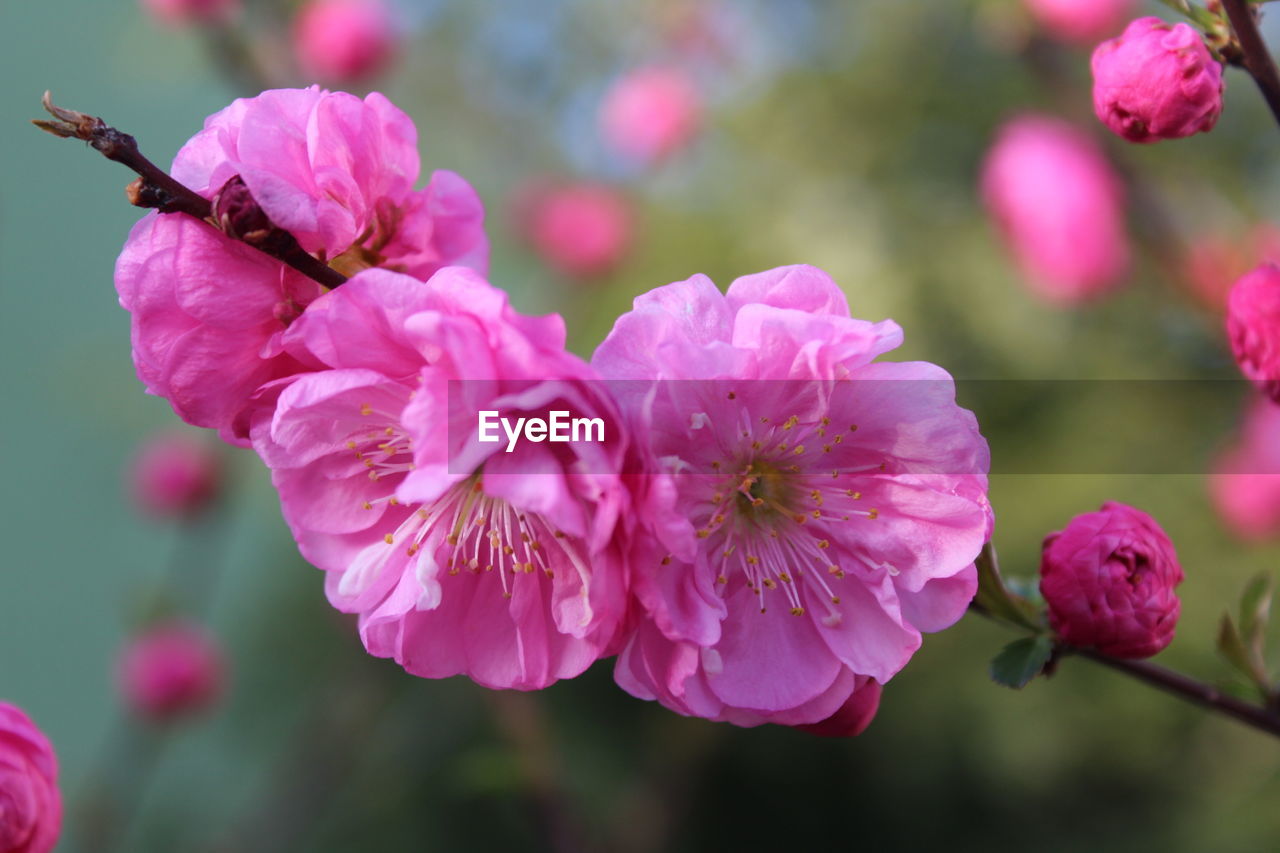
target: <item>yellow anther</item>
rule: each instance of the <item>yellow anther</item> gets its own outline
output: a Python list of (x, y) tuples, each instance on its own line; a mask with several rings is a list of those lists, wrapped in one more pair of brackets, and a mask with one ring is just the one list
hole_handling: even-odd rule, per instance
[(390, 533), (384, 534), (384, 541), (389, 545), (394, 543), (394, 536)]
[(824, 550), (830, 548), (830, 541), (826, 539), (821, 539), (816, 543), (818, 548)]
[(798, 616), (803, 615), (805, 611), (803, 607), (797, 607), (793, 607), (790, 611), (791, 615)]
[(363, 416), (368, 416), (372, 414), (372, 409), (371, 404), (367, 403), (363, 403), (360, 408), (360, 414)]
[(879, 514), (878, 509), (873, 508), (869, 510), (868, 514), (868, 518), (873, 520), (878, 518)]

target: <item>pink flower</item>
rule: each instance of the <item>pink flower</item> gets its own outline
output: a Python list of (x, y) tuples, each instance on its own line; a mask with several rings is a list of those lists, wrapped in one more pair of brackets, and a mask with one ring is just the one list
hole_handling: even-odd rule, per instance
[(294, 48), (299, 63), (305, 73), (325, 82), (349, 83), (364, 80), (379, 74), (387, 67), (398, 46), (399, 38), (390, 9), (382, 0), (310, 0), (299, 12), (294, 28)]
[(240, 10), (240, 0), (142, 0), (142, 6), (159, 21), (170, 26), (190, 24), (209, 24), (225, 22)]
[(698, 131), (702, 111), (701, 98), (697, 88), (687, 74), (677, 68), (664, 66), (650, 66), (629, 72), (618, 79), (606, 94), (599, 115), (600, 127), (605, 140), (613, 149), (624, 156), (646, 164), (661, 160), (687, 144)]
[(1280, 405), (1280, 266), (1268, 262), (1262, 264), (1236, 282), (1229, 294), (1227, 310), (1227, 331), (1232, 351), (1243, 374)]
[(561, 184), (547, 183), (529, 187), (514, 203), (515, 224), (540, 257), (556, 272), (574, 279), (583, 280), (607, 275), (621, 263), (632, 242), (634, 226), (630, 204), (620, 192), (606, 185), (589, 183)]
[(1128, 272), (1129, 248), (1126, 235), (1123, 185), (1096, 144), (1086, 134), (1063, 121), (1046, 116), (1024, 115), (1005, 123), (986, 158), (981, 179), (985, 202), (1033, 290), (1046, 299), (1059, 304), (1075, 303), (1114, 289)]
[(23, 711), (14, 705), (0, 701), (0, 853), (48, 853), (56, 844), (61, 831), (62, 815), (61, 795), (57, 785), (58, 763), (50, 741)]
[(1053, 36), (1063, 41), (1079, 44), (1091, 45), (1119, 30), (1120, 26), (1132, 13), (1137, 4), (1137, 0), (1025, 0), (1025, 5), (1040, 25)]
[(152, 628), (131, 640), (121, 655), (118, 674), (120, 691), (132, 712), (156, 722), (169, 722), (205, 711), (215, 703), (222, 693), (224, 676), (222, 656), (214, 640), (196, 625), (175, 622)]
[[(281, 383), (274, 413), (261, 412), (253, 430), (255, 446), (273, 473), (287, 520), (304, 556), (325, 572), (328, 598), (341, 611), (359, 614), (360, 633), (370, 654), (396, 659), (411, 674), (432, 678), (463, 674), (490, 688), (537, 689), (578, 674), (600, 656), (612, 653), (627, 608), (628, 578), (624, 529), (634, 510), (622, 463), (629, 444), (610, 401), (588, 365), (566, 352), (560, 317), (528, 318), (513, 312), (503, 294), (466, 269), (448, 267), (423, 285), (405, 276), (369, 270), (321, 299), (287, 331), (286, 345), (298, 358), (326, 369)], [(478, 414), (488, 410), (503, 418), (544, 417), (556, 408), (606, 423), (602, 442), (487, 444), (479, 441)]]
[(1209, 481), (1211, 497), (1221, 517), (1243, 539), (1259, 541), (1280, 535), (1280, 407), (1264, 400), (1258, 400), (1249, 408), (1239, 441), (1219, 457)]
[[(471, 188), (453, 172), (436, 172), (425, 190), (413, 191), (419, 170), (415, 128), (409, 118), (376, 92), (363, 99), (313, 88), (302, 90), (274, 90), (235, 103), (206, 120), (205, 127), (179, 151), (171, 170), (176, 178), (206, 197), (215, 198), (231, 223), (256, 203), (275, 225), (290, 231), (308, 251), (348, 274), (373, 266), (400, 270), (424, 280), (443, 265), (462, 264), (485, 270), (488, 250), (481, 203)], [(252, 394), (263, 384), (295, 373), (300, 367), (280, 347), (281, 333), (325, 288), (273, 259), (188, 216), (151, 213), (135, 226), (116, 265), (116, 283), (122, 305), (132, 313), (133, 362), (148, 391), (167, 398), (184, 421), (219, 430), (227, 441), (244, 443)]]
[(153, 436), (143, 445), (133, 462), (131, 474), (133, 498), (143, 510), (157, 516), (190, 515), (204, 508), (217, 494), (221, 478), (221, 468), (217, 453), (206, 443), (186, 433), (169, 432)]
[(615, 678), (626, 691), (685, 714), (749, 725), (767, 722), (857, 731), (874, 712), (875, 689), (903, 667), (921, 643), (920, 632), (942, 630), (962, 616), (975, 590), (974, 560), (988, 536), (991, 514), (986, 498), (987, 447), (971, 414), (955, 405), (953, 381), (945, 371), (928, 363), (871, 363), (902, 342), (899, 326), (851, 319), (844, 295), (829, 277), (813, 267), (795, 266), (739, 278), (723, 296), (703, 275), (641, 295), (596, 352), (592, 363), (617, 386), (620, 401), (638, 435), (646, 435), (673, 481), (682, 528), (636, 548), (634, 586), (645, 616), (618, 660)]
[(1172, 641), (1181, 606), (1173, 588), (1184, 579), (1172, 542), (1152, 517), (1134, 507), (1107, 501), (1099, 511), (1075, 516), (1065, 530), (1046, 536), (1042, 555), (1040, 589), (1048, 606), (1049, 624), (1064, 642), (1081, 647), (1090, 647), (1116, 658), (1145, 658), (1156, 654)]
[(1200, 34), (1185, 22), (1171, 25), (1154, 16), (1133, 20), (1121, 35), (1099, 45), (1093, 53), (1091, 64), (1094, 79), (1093, 98), (1095, 114), (1116, 134), (1132, 142), (1145, 143), (1185, 137), (1213, 129), (1221, 112), (1224, 84), (1221, 65), (1208, 50)]

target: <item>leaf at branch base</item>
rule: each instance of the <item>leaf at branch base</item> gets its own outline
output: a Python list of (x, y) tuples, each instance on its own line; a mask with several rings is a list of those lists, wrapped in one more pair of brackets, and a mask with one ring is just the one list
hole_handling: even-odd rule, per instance
[(993, 617), (1032, 630), (1040, 630), (1042, 626), (1038, 609), (1026, 599), (1013, 593), (1005, 583), (999, 571), (994, 547), (987, 542), (975, 562), (978, 574), (978, 587), (974, 602)]
[(1047, 635), (1038, 635), (1017, 640), (1005, 646), (990, 663), (990, 675), (996, 683), (1015, 689), (1020, 689), (1041, 672), (1052, 655), (1053, 647), (1052, 641)]
[(1224, 613), (1220, 622), (1217, 643), (1218, 651), (1236, 670), (1256, 684), (1257, 680), (1252, 658), (1234, 621), (1229, 613)]
[(1265, 634), (1268, 623), (1273, 592), (1272, 579), (1270, 573), (1263, 573), (1254, 577), (1247, 585), (1241, 599), (1239, 622), (1239, 635), (1245, 646), (1250, 652), (1256, 663), (1262, 664), (1265, 646)]

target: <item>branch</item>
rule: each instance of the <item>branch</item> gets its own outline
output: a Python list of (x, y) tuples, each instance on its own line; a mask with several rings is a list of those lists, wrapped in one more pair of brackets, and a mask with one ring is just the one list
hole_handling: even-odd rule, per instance
[[(1175, 671), (1143, 661), (1120, 659), (1107, 656), (1095, 650), (1059, 645), (1046, 668), (1056, 666), (1063, 656), (1073, 654), (1089, 659), (1214, 712), (1222, 714), (1273, 736), (1280, 737), (1280, 715), (1274, 714), (1262, 707), (1223, 693), (1215, 687)], [(969, 611), (998, 622), (1009, 624), (975, 601), (969, 606)]]
[(140, 176), (126, 188), (129, 201), (136, 206), (155, 209), (164, 214), (179, 213), (204, 221), (227, 236), (244, 243), (284, 263), (328, 288), (337, 287), (347, 280), (345, 276), (305, 251), (290, 233), (274, 225), (256, 203), (237, 175), (210, 201), (176, 180), (141, 154), (134, 137), (109, 126), (101, 118), (54, 106), (47, 91), (42, 100), (44, 107), (56, 120), (32, 120), (37, 127), (58, 137), (81, 139), (109, 159), (126, 166)]
[(1221, 0), (1241, 49), (1243, 66), (1253, 78), (1277, 121), (1280, 122), (1280, 74), (1258, 31), (1255, 11), (1247, 0)]

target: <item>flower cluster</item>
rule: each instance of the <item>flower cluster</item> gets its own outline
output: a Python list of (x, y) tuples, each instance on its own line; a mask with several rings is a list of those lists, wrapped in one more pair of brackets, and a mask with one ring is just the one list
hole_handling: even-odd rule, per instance
[[(255, 450), (271, 472), (285, 518), (304, 557), (325, 572), (327, 597), (336, 609), (355, 615), (366, 650), (425, 678), (462, 674), (487, 687), (532, 690), (578, 675), (595, 661), (618, 653), (616, 680), (626, 690), (685, 714), (749, 725), (774, 722), (826, 735), (856, 735), (875, 715), (882, 686), (909, 661), (924, 633), (948, 627), (963, 614), (976, 588), (974, 561), (993, 526), (986, 494), (987, 448), (972, 414), (956, 405), (952, 378), (932, 364), (877, 362), (903, 340), (897, 324), (853, 319), (841, 289), (822, 271), (798, 265), (740, 278), (723, 294), (703, 276), (661, 287), (637, 299), (588, 363), (567, 351), (561, 318), (522, 316), (485, 277), (486, 244), (478, 199), (458, 176), (440, 171), (419, 191), (414, 126), (380, 94), (361, 99), (315, 89), (271, 91), (218, 112), (178, 155), (173, 175), (213, 200), (217, 226), (174, 214), (150, 214), (131, 233), (116, 271), (122, 304), (132, 312), (134, 357), (141, 380), (187, 420)], [(190, 643), (169, 637), (138, 649), (122, 675), (127, 697), (147, 714), (203, 703), (217, 686), (216, 667)], [(351, 277), (331, 291), (236, 240), (241, 222), (287, 230), (307, 252)], [(543, 423), (557, 413), (601, 429), (561, 441), (525, 427), (526, 442), (485, 439), (476, 417), (504, 424)]]

